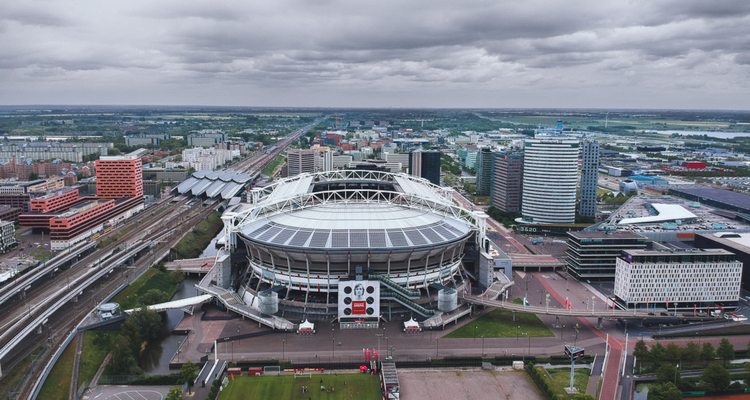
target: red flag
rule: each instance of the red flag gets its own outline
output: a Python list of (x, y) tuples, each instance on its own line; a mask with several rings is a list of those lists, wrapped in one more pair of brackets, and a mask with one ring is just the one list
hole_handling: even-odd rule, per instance
[(232, 381), (234, 381), (234, 376), (232, 373), (231, 376)]
[(365, 349), (363, 347), (363, 352), (365, 360), (366, 362), (367, 360), (367, 353)]
[(669, 305), (669, 301), (667, 298), (666, 303), (666, 307), (668, 311)]
[(647, 297), (647, 309), (649, 305), (649, 300)]
[(694, 312), (695, 314), (697, 310), (697, 306), (695, 303), (694, 305)]

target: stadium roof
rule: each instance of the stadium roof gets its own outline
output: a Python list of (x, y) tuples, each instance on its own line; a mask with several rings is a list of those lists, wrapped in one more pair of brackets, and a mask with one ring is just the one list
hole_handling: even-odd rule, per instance
[(421, 246), (429, 246), (452, 241), (467, 234), (472, 230), (470, 226), (442, 215), (395, 205), (375, 203), (373, 204), (350, 204), (343, 208), (341, 204), (327, 204), (288, 213), (278, 214), (249, 223), (242, 228), (243, 235), (249, 238), (275, 245), (321, 249), (350, 248), (391, 248)]

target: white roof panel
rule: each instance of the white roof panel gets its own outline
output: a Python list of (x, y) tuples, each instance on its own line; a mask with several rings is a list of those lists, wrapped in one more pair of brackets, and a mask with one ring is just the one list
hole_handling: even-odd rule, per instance
[(624, 218), (617, 224), (620, 225), (649, 224), (664, 222), (671, 222), (677, 220), (695, 219), (697, 216), (680, 205), (672, 204), (657, 204), (651, 203), (651, 205), (658, 213), (658, 215), (652, 216), (632, 218)]
[(183, 194), (187, 192), (195, 185), (199, 182), (199, 179), (197, 179), (193, 177), (192, 177), (178, 185), (177, 190), (180, 194)]
[(225, 181), (221, 180), (216, 180), (207, 188), (205, 194), (206, 192), (207, 197), (211, 198), (215, 197), (220, 194), (227, 184)]

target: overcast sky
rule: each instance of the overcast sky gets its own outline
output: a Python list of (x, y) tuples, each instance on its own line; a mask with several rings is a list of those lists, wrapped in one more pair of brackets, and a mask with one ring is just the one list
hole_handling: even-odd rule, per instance
[(112, 104), (359, 107), (509, 107), (750, 109), (750, 1), (690, 0), (457, 1), (257, 0), (226, 1), (146, 0), (5, 0), (0, 3), (0, 104)]

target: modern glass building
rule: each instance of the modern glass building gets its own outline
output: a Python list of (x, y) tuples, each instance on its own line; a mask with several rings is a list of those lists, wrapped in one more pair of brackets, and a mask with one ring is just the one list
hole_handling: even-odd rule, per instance
[(493, 153), (490, 148), (483, 148), (479, 151), (476, 165), (477, 181), (476, 185), (477, 191), (477, 195), (482, 196), (489, 196), (491, 191), (492, 175), (492, 157)]
[(524, 222), (540, 224), (571, 224), (575, 223), (576, 193), (578, 178), (578, 140), (563, 136), (551, 136), (526, 140), (524, 154), (522, 213)]
[(440, 160), (441, 152), (437, 151), (424, 151), (420, 149), (409, 153), (409, 170), (411, 175), (421, 177), (427, 179), (431, 184), (440, 185)]
[(492, 179), (490, 196), (492, 206), (504, 212), (521, 213), (523, 170), (523, 153), (519, 152), (495, 152), (492, 158)]
[(580, 201), (579, 204), (579, 214), (591, 217), (596, 217), (597, 207), (596, 203), (598, 182), (599, 156), (600, 147), (598, 142), (590, 140), (584, 140), (582, 148), (581, 181)]
[(624, 250), (646, 249), (647, 238), (632, 232), (568, 232), (568, 247), (566, 252), (567, 258), (568, 272), (578, 280), (613, 280), (615, 276), (616, 260)]

